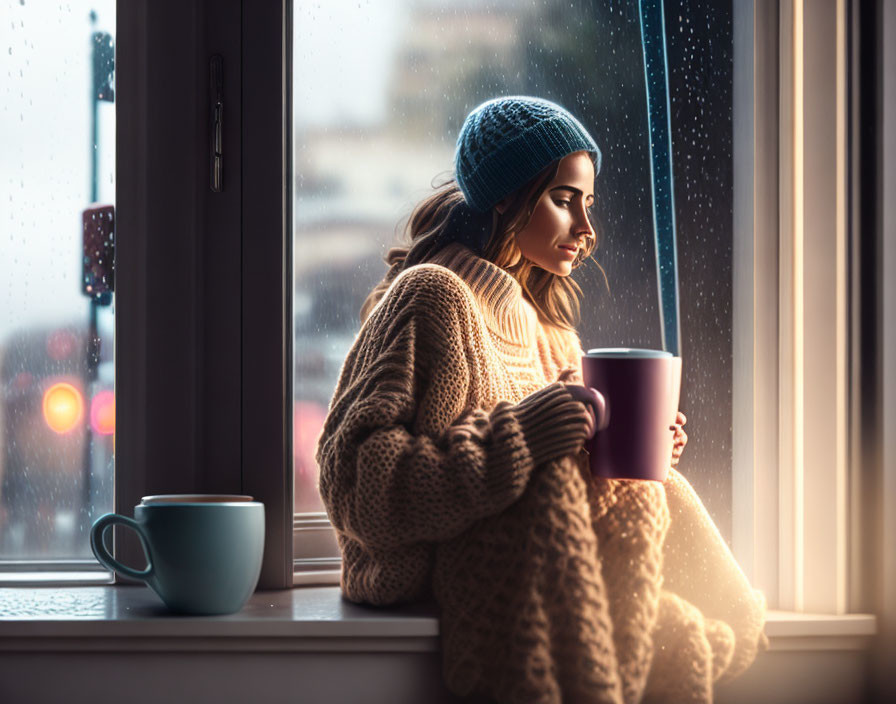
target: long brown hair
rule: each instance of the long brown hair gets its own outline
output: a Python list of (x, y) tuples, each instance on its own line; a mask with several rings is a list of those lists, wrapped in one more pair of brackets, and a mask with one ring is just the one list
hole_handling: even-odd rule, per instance
[[(539, 267), (524, 257), (516, 243), (514, 233), (521, 231), (529, 222), (539, 199), (547, 187), (556, 176), (560, 159), (552, 162), (527, 183), (512, 194), (503, 213), (494, 208), (483, 217), (491, 217), (490, 237), (481, 256), (505, 270), (519, 282), (525, 299), (533, 305), (543, 325), (564, 330), (575, 330), (580, 318), (581, 287), (570, 277), (558, 276)], [(410, 266), (425, 262), (451, 240), (445, 237), (452, 211), (464, 201), (464, 196), (453, 176), (449, 176), (445, 182), (434, 186), (434, 192), (418, 203), (409, 217), (404, 233), (410, 243), (391, 248), (384, 260), (390, 268), (383, 280), (369, 294), (360, 311), (362, 324), (399, 273)], [(589, 235), (572, 265), (575, 270), (587, 259), (593, 261), (606, 279), (606, 274), (598, 262), (591, 256), (598, 244), (597, 239)]]

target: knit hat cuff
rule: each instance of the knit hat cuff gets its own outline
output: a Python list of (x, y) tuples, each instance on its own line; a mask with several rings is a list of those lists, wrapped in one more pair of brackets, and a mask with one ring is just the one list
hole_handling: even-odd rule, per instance
[(595, 167), (595, 176), (599, 172), (601, 163), (601, 152), (582, 126), (573, 118), (562, 115), (555, 115), (538, 123), (520, 134), (484, 159), (471, 174), (456, 173), (458, 180), (473, 209), (483, 212), (488, 210), (502, 198), (520, 188), (532, 177), (527, 164), (550, 164), (553, 160), (577, 151), (586, 151), (590, 153)]

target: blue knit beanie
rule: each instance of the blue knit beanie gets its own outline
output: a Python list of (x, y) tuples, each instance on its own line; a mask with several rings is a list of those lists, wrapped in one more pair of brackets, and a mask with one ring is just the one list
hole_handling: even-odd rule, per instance
[(591, 152), (596, 176), (601, 167), (601, 152), (592, 137), (577, 119), (562, 107), (548, 100), (525, 96), (510, 96), (489, 100), (475, 108), (467, 117), (457, 139), (455, 155), (455, 176), (467, 203), (475, 211), (486, 213), (503, 198), (525, 184), (553, 161), (576, 151)]

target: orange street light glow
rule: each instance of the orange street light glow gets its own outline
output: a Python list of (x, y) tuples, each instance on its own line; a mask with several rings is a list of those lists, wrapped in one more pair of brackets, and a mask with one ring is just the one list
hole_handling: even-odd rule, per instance
[(42, 406), (44, 418), (48, 426), (55, 432), (61, 434), (67, 433), (76, 428), (83, 416), (84, 404), (80, 391), (70, 384), (63, 382), (59, 382), (49, 387), (44, 394)]
[(113, 435), (115, 428), (115, 400), (113, 391), (109, 390), (104, 390), (97, 393), (93, 398), (91, 406), (90, 420), (93, 431), (100, 435)]

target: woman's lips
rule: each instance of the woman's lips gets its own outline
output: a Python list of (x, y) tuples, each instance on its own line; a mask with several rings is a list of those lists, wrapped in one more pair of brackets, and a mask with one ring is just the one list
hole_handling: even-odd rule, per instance
[(560, 249), (574, 258), (577, 254), (578, 250), (578, 247), (570, 245), (560, 246)]

